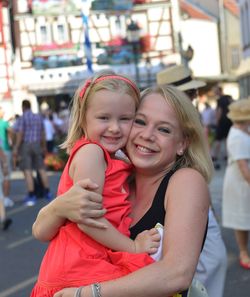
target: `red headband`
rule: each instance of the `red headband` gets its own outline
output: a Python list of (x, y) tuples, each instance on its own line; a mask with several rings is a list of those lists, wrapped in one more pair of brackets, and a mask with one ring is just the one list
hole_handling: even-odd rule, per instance
[[(128, 83), (133, 89), (138, 96), (140, 96), (140, 94), (137, 87), (136, 86), (132, 81), (127, 78), (117, 75), (107, 75), (96, 79), (93, 83), (94, 84), (95, 84), (101, 81), (109, 79), (116, 79), (124, 81)], [(92, 82), (89, 78), (85, 83), (81, 91), (80, 92), (80, 98), (83, 99), (83, 97), (87, 89), (90, 85)]]

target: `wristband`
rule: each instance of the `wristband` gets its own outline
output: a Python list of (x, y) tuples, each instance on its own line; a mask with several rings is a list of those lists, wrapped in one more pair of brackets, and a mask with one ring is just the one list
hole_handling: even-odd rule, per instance
[(96, 283), (91, 285), (92, 293), (92, 297), (101, 297), (101, 287), (99, 283)]
[(83, 288), (84, 287), (80, 287), (76, 289), (78, 290), (75, 291), (74, 297), (81, 297), (81, 292)]

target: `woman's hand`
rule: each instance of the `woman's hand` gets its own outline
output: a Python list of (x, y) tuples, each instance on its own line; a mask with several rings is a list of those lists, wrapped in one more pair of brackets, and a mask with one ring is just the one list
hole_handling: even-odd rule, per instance
[(91, 227), (102, 228), (106, 228), (106, 225), (100, 222), (97, 222), (96, 219), (101, 217), (105, 214), (106, 210), (102, 208), (102, 196), (94, 191), (99, 187), (89, 179), (85, 179), (76, 183), (65, 193), (58, 199), (64, 199), (63, 205), (65, 206), (60, 208), (60, 212), (58, 215), (76, 223), (80, 223)]
[(77, 288), (65, 288), (67, 289), (62, 289), (62, 290), (54, 294), (53, 297), (74, 297), (75, 295), (75, 291), (76, 293)]
[(73, 222), (83, 224), (92, 227), (105, 229), (107, 226), (103, 223), (95, 220), (105, 214), (106, 210), (102, 208), (102, 198), (100, 194), (93, 192), (99, 187), (89, 179), (85, 179), (74, 184), (68, 191), (54, 199), (40, 210), (36, 219), (32, 227), (33, 236), (37, 239), (44, 242), (50, 241), (58, 232), (60, 228), (65, 222), (67, 219)]

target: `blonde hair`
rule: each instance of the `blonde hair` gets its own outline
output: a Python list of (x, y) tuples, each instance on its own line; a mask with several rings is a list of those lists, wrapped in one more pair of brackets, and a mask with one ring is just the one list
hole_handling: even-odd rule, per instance
[(126, 94), (130, 96), (134, 99), (136, 109), (138, 108), (140, 100), (140, 92), (136, 85), (132, 80), (127, 77), (122, 75), (118, 75), (112, 71), (103, 71), (98, 73), (81, 85), (79, 87), (76, 91), (71, 102), (72, 107), (70, 115), (70, 121), (68, 132), (66, 139), (60, 146), (62, 149), (66, 149), (67, 153), (69, 153), (77, 140), (78, 140), (85, 135), (83, 127), (85, 123), (85, 118), (89, 103), (93, 95), (97, 92), (101, 90), (108, 90), (114, 92), (118, 92)]
[(183, 135), (187, 140), (188, 145), (183, 155), (181, 156), (177, 156), (174, 168), (175, 169), (186, 167), (193, 168), (200, 172), (207, 182), (211, 180), (213, 172), (213, 165), (205, 138), (203, 129), (198, 112), (186, 94), (179, 90), (175, 87), (168, 85), (158, 86), (146, 89), (142, 92), (141, 96), (141, 100), (150, 94), (160, 94), (170, 105), (174, 110), (182, 130)]

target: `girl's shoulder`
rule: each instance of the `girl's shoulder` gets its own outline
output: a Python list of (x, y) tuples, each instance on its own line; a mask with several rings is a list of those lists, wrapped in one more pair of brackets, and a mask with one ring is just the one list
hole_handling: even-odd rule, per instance
[(101, 154), (102, 156), (104, 153), (105, 159), (110, 159), (110, 156), (106, 149), (100, 144), (94, 141), (91, 141), (87, 139), (84, 137), (83, 137), (76, 141), (71, 151), (71, 154), (74, 154), (80, 150), (83, 151), (89, 151), (92, 149), (93, 149), (93, 153)]

